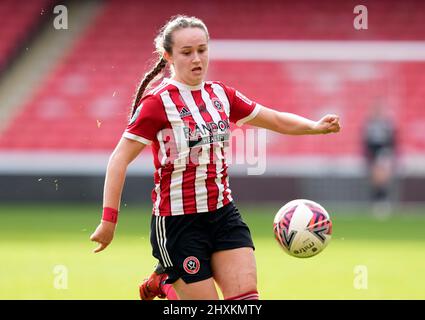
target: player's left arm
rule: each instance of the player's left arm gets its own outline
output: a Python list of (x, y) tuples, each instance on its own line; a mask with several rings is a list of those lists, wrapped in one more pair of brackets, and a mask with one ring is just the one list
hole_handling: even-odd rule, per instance
[(295, 114), (285, 112), (281, 112), (262, 106), (254, 118), (246, 122), (247, 124), (271, 130), (279, 133), (291, 135), (323, 134), (339, 132), (341, 128), (338, 115), (330, 114), (326, 115), (317, 121), (311, 120)]

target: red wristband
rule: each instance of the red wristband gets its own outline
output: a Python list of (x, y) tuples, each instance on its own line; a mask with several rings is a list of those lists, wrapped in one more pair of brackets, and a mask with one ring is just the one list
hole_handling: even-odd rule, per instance
[(118, 219), (118, 210), (112, 208), (106, 207), (104, 208), (103, 209), (102, 220), (108, 221), (116, 224)]

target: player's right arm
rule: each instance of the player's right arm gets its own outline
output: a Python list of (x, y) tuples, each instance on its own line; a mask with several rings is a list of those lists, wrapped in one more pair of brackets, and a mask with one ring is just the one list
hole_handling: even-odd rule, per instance
[[(156, 138), (158, 131), (162, 129), (168, 121), (162, 103), (159, 98), (151, 95), (146, 95), (142, 100), (132, 117), (122, 137), (110, 158), (107, 169), (104, 188), (103, 209), (107, 208), (108, 211), (113, 210), (115, 215), (115, 210), (119, 211), (121, 196), (125, 180), (128, 165), (136, 158), (146, 145), (151, 144)], [(109, 244), (113, 238), (116, 226), (114, 222), (106, 221), (103, 219), (90, 239), (100, 244), (93, 252), (98, 252), (104, 250)], [(109, 219), (108, 220), (114, 221), (117, 219)]]
[(316, 121), (294, 114), (285, 112), (281, 112), (258, 104), (248, 98), (233, 88), (221, 84), (226, 92), (230, 103), (230, 121), (239, 126), (243, 125), (244, 123), (258, 127), (270, 130), (283, 134), (296, 135), (319, 134), (335, 133), (339, 132), (341, 128), (339, 120), (339, 116), (331, 114), (323, 116), (320, 120)]
[[(132, 140), (122, 137), (111, 156), (108, 163), (104, 187), (103, 208), (111, 208), (119, 210), (121, 196), (125, 180), (128, 165), (139, 155), (146, 145), (138, 141)], [(114, 235), (116, 224), (109, 221), (102, 220), (95, 232), (91, 235), (90, 240), (99, 243), (98, 247), (94, 251), (95, 253), (104, 250), (111, 242)]]
[(319, 121), (314, 121), (292, 113), (282, 112), (269, 108), (263, 106), (259, 111), (254, 118), (246, 122), (248, 124), (267, 129), (283, 134), (296, 135), (319, 134), (337, 133), (341, 129), (339, 120), (339, 116), (331, 114), (325, 115)]

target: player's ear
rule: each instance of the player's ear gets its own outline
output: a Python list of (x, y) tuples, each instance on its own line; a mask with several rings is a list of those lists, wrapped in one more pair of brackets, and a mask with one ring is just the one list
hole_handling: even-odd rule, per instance
[(171, 66), (173, 63), (172, 55), (171, 55), (167, 52), (165, 51), (163, 55), (163, 57)]

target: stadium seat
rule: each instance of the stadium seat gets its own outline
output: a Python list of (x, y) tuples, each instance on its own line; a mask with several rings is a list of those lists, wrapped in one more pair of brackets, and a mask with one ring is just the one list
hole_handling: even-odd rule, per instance
[[(136, 86), (148, 67), (153, 63), (153, 39), (160, 26), (172, 15), (184, 8), (191, 8), (190, 14), (204, 18), (213, 39), (337, 40), (425, 40), (425, 4), (420, 1), (404, 2), (398, 11), (397, 1), (368, 3), (370, 11), (374, 10), (373, 28), (364, 33), (353, 28), (353, 3), (345, 3), (337, 6), (332, 2), (303, 1), (292, 3), (274, 0), (260, 4), (256, 1), (218, 1), (202, 4), (196, 1), (175, 1), (145, 2), (112, 0), (104, 3), (101, 11), (70, 52), (64, 53), (63, 59), (42, 83), (28, 103), (24, 105), (0, 137), (0, 150), (43, 149), (48, 150), (111, 151), (125, 127), (129, 109)], [(267, 152), (274, 157), (284, 154), (303, 155), (359, 156), (361, 152), (362, 127), (376, 96), (384, 96), (388, 108), (395, 112), (400, 140), (405, 143), (403, 150), (420, 150), (423, 146), (423, 138), (406, 127), (404, 123), (414, 121), (419, 128), (424, 117), (425, 62), (370, 63), (359, 67), (373, 69), (373, 74), (358, 80), (349, 72), (360, 66), (355, 62), (235, 61), (214, 60), (210, 62), (209, 79), (219, 80), (238, 89), (252, 99), (281, 111), (293, 112), (316, 120), (327, 112), (341, 114), (343, 133), (339, 135), (290, 138), (271, 134)], [(7, 12), (13, 1), (7, 1), (0, 4), (0, 19), (8, 40), (13, 38), (30, 23), (29, 19), (7, 19)], [(10, 41), (0, 41), (0, 60), (8, 49), (3, 46)], [(22, 11), (22, 17), (34, 16), (33, 12), (29, 9)], [(394, 86), (405, 89), (393, 90)]]

